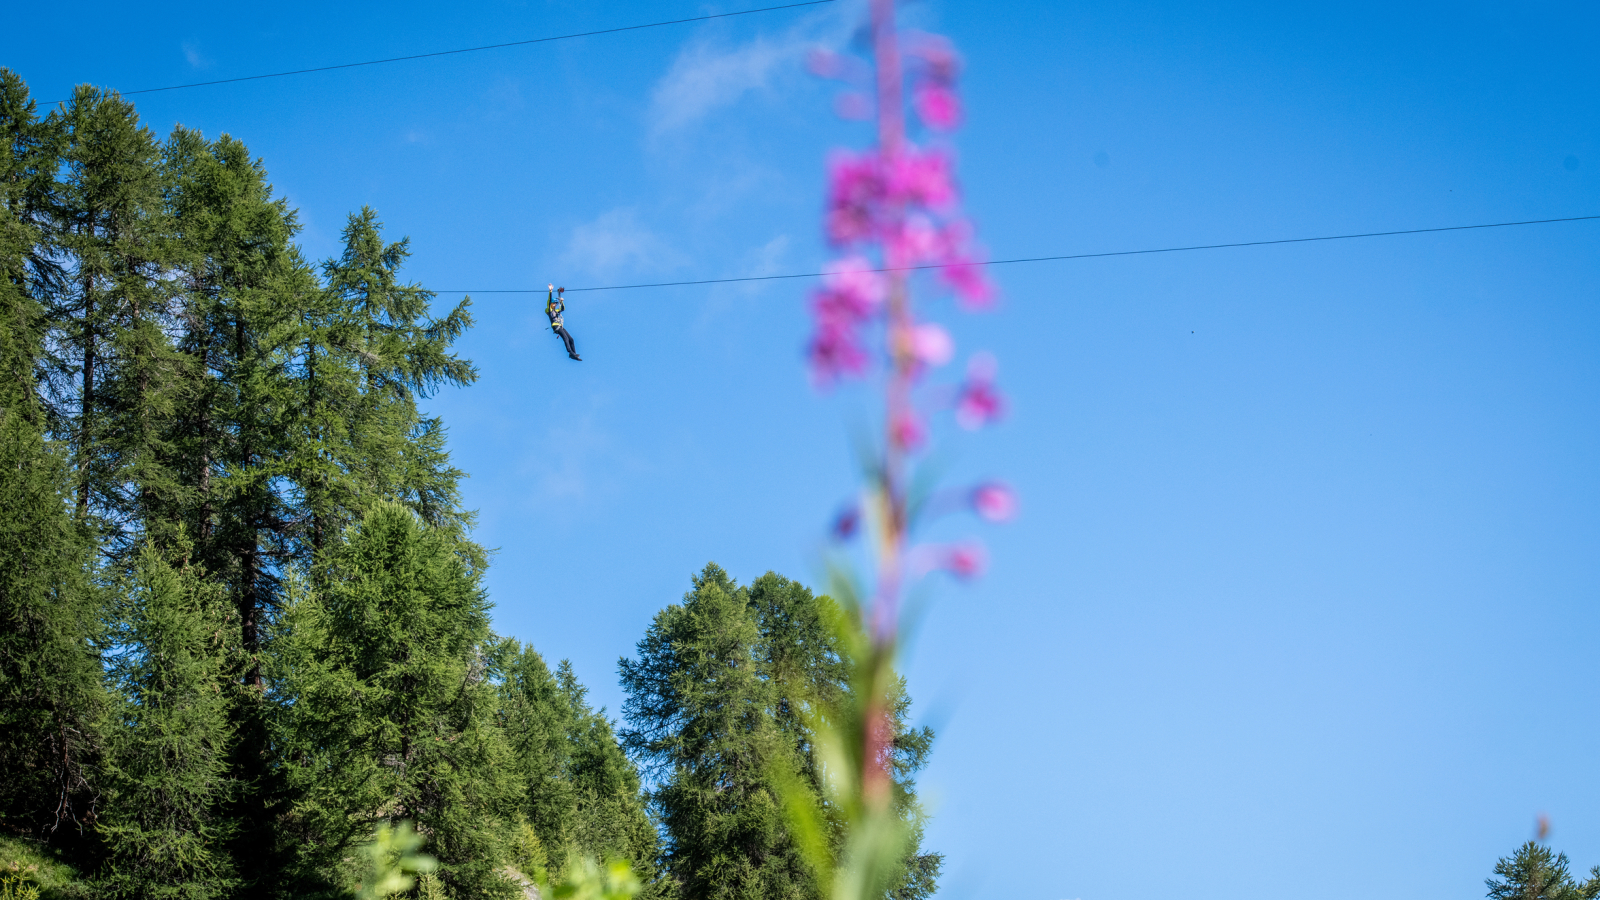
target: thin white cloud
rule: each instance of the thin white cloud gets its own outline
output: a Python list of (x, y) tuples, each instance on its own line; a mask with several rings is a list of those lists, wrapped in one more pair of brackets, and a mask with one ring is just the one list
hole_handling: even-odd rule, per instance
[(195, 43), (186, 41), (181, 45), (186, 60), (191, 67), (197, 69), (209, 68), (213, 61), (201, 54), (198, 47)]
[(732, 48), (718, 47), (700, 40), (683, 49), (653, 92), (651, 116), (653, 131), (658, 134), (674, 131), (697, 121), (719, 107), (731, 105), (750, 93), (769, 89), (780, 67), (798, 65), (804, 46), (797, 40), (773, 40), (760, 36), (751, 42)]
[(652, 134), (659, 136), (695, 123), (719, 108), (731, 106), (753, 93), (770, 93), (781, 88), (786, 80), (806, 77), (803, 64), (806, 53), (818, 46), (836, 47), (844, 41), (842, 24), (849, 19), (831, 10), (804, 17), (778, 36), (759, 35), (749, 41), (731, 46), (708, 36), (694, 37), (679, 53), (653, 90), (649, 119)]
[(561, 260), (568, 266), (596, 277), (615, 275), (637, 269), (660, 271), (678, 264), (682, 256), (653, 231), (638, 221), (636, 211), (629, 207), (620, 207), (603, 213), (595, 219), (573, 228)]

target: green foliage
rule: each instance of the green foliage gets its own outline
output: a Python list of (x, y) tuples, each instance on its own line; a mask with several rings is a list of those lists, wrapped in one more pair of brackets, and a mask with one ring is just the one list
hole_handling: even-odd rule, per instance
[(1548, 847), (1534, 841), (1528, 841), (1518, 848), (1512, 856), (1500, 858), (1493, 872), (1500, 877), (1486, 879), (1487, 897), (1493, 900), (1591, 900), (1600, 895), (1600, 865), (1593, 868), (1588, 879), (1581, 884), (1575, 881), (1568, 870), (1568, 859), (1564, 853), (1557, 854)]
[(537, 882), (539, 897), (554, 900), (631, 900), (641, 892), (642, 884), (625, 861), (613, 860), (602, 867), (586, 856), (574, 862), (564, 879), (554, 884), (542, 879)]
[(777, 686), (764, 676), (758, 660), (760, 631), (746, 592), (713, 563), (693, 579), (693, 588), (682, 601), (659, 612), (637, 647), (637, 660), (620, 660), (621, 682), (628, 696), (623, 710), (630, 725), (622, 740), (660, 786), (651, 794), (653, 807), (666, 835), (665, 870), (682, 896), (694, 898), (807, 898), (814, 895), (808, 870), (787, 834), (781, 806), (768, 772), (799, 769), (795, 751), (775, 718)]
[(99, 750), (99, 724), (105, 700), (98, 648), (102, 630), (98, 595), (90, 581), (90, 544), (84, 531), (73, 520), (66, 504), (66, 474), (62, 463), (18, 406), (0, 407), (0, 533), (0, 772), (0, 820), (8, 829), (47, 835), (86, 817), (92, 801), (88, 774)]
[(280, 732), (287, 778), (296, 798), (292, 812), (303, 862), (318, 872), (332, 871), (375, 822), (396, 816), (414, 820), (440, 862), (439, 875), (457, 898), (506, 895), (510, 887), (497, 870), (506, 856), (505, 835), (516, 816), (516, 790), (505, 740), (494, 724), (495, 699), (481, 654), (489, 636), (487, 605), (479, 584), (483, 551), (445, 528), (432, 528), (399, 504), (377, 504), (329, 555), (327, 590), (308, 594), (293, 603), (277, 652), (284, 703)]
[(222, 811), (237, 788), (229, 774), (228, 751), (233, 732), (226, 692), (235, 632), (218, 586), (206, 583), (188, 560), (188, 543), (178, 544), (171, 560), (149, 544), (141, 551), (122, 594), (126, 607), (116, 639), (121, 651), (113, 660), (112, 673), (123, 699), (106, 764), (106, 808), (96, 825), (107, 849), (98, 887), (102, 896), (199, 900), (230, 896), (239, 883), (223, 847), (234, 829)]
[(356, 900), (374, 900), (410, 890), (420, 876), (437, 885), (431, 874), (437, 867), (437, 860), (419, 850), (424, 842), (407, 821), (401, 821), (398, 826), (386, 821), (378, 824), (369, 839), (357, 849), (362, 866), (355, 890)]
[(471, 323), (466, 299), (433, 315), (434, 294), (401, 278), (409, 242), (387, 240), (372, 209), (350, 216), (337, 258), (313, 265), (297, 249), (298, 219), (241, 141), (178, 128), (162, 143), (119, 95), (82, 86), (62, 109), (40, 118), (20, 78), (0, 68), (0, 630), (0, 833), (45, 835), (50, 853), (67, 853), (94, 881), (67, 880), (98, 896), (347, 897), (373, 824), (409, 817), (443, 863), (424, 887), (461, 900), (510, 892), (516, 868), (565, 883), (583, 857), (627, 860), (654, 893), (659, 840), (633, 765), (566, 665), (553, 674), (532, 649), (494, 643), (479, 582), (485, 554), (471, 543), (441, 420), (422, 414), (419, 399), (477, 376), (451, 345)]
[[(772, 572), (743, 589), (715, 564), (706, 566), (683, 601), (660, 612), (638, 646), (637, 659), (620, 661), (629, 726), (622, 741), (658, 783), (651, 802), (666, 834), (665, 870), (683, 897), (818, 897), (839, 848), (841, 817), (836, 806), (819, 801), (829, 785), (823, 775), (841, 764), (832, 724), (820, 710), (847, 709), (859, 692), (874, 688), (853, 683), (856, 647), (838, 627), (843, 615), (834, 602)], [(890, 684), (893, 730), (885, 750), (893, 773), (886, 791), (892, 798), (884, 824), (887, 867), (866, 897), (893, 896), (916, 900), (933, 893), (941, 857), (918, 851), (923, 814), (915, 798), (913, 777), (925, 759), (932, 732), (907, 728), (910, 699), (901, 680)], [(791, 809), (811, 812), (793, 819)]]
[(14, 884), (36, 888), (40, 893), (40, 900), (73, 900), (93, 896), (87, 884), (81, 879), (77, 870), (65, 860), (66, 853), (61, 849), (30, 838), (0, 836), (0, 872), (14, 874)]
[(838, 663), (827, 670), (839, 683), (800, 685), (794, 697), (802, 729), (811, 736), (812, 767), (806, 779), (776, 767), (772, 773), (796, 840), (817, 880), (831, 900), (873, 900), (884, 896), (902, 900), (921, 900), (935, 893), (943, 856), (920, 850), (925, 815), (914, 792), (914, 775), (924, 765), (933, 740), (932, 730), (907, 728), (910, 701), (905, 682), (893, 669), (894, 645), (872, 640), (853, 583), (839, 578), (835, 589), (843, 602), (818, 602), (818, 613)]
[(37, 872), (37, 866), (12, 863), (0, 869), (0, 900), (39, 900), (41, 890), (33, 883)]
[(509, 639), (499, 642), (491, 655), (491, 670), (499, 695), (500, 725), (510, 744), (516, 776), (525, 791), (517, 842), (521, 870), (533, 876), (544, 870), (559, 880), (571, 859), (582, 857), (625, 860), (637, 871), (652, 877), (660, 840), (647, 814), (637, 772), (622, 751), (605, 716), (588, 705), (585, 692), (565, 660), (553, 676), (536, 650)]

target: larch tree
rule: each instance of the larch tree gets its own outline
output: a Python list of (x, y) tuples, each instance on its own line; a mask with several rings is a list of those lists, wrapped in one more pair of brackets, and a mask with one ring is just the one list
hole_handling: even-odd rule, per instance
[(495, 679), (500, 696), (500, 723), (512, 751), (514, 769), (523, 792), (523, 818), (535, 837), (521, 850), (526, 874), (539, 875), (538, 869), (558, 881), (574, 858), (585, 857), (599, 861), (625, 859), (645, 884), (653, 884), (659, 839), (646, 810), (637, 770), (625, 754), (603, 712), (593, 710), (587, 703), (585, 692), (565, 660), (553, 675), (537, 651), (508, 638), (498, 643), (493, 654)]
[(233, 729), (227, 689), (238, 634), (230, 620), (235, 616), (218, 585), (208, 583), (190, 561), (188, 544), (180, 537), (167, 553), (148, 542), (139, 552), (120, 592), (123, 603), (111, 669), (120, 699), (105, 766), (106, 807), (96, 827), (106, 847), (96, 887), (102, 896), (168, 900), (208, 900), (233, 897), (240, 883), (227, 847), (235, 826), (227, 812), (238, 785), (232, 776), (229, 755)]
[(101, 677), (102, 594), (95, 589), (92, 536), (72, 515), (65, 447), (48, 440), (52, 415), (40, 386), (49, 375), (47, 300), (58, 287), (61, 272), (52, 249), (58, 123), (37, 118), (25, 86), (11, 71), (0, 69), (0, 318), (0, 518), (0, 772), (0, 830), (74, 839), (96, 811), (91, 773), (101, 751), (100, 723), (106, 699)]
[(1570, 874), (1567, 856), (1535, 841), (1527, 841), (1510, 856), (1499, 859), (1494, 870), (1495, 877), (1486, 878), (1487, 896), (1491, 900), (1591, 900), (1600, 895), (1600, 866), (1595, 867), (1586, 881), (1579, 883)]
[(496, 696), (487, 676), (488, 605), (479, 583), (484, 552), (449, 528), (426, 525), (414, 512), (396, 503), (376, 504), (329, 554), (327, 588), (306, 594), (293, 605), (275, 658), (281, 666), (283, 764), (295, 797), (287, 838), (299, 846), (308, 870), (326, 876), (339, 871), (351, 849), (381, 820), (410, 819), (428, 836), (427, 851), (440, 859), (439, 879), (460, 899), (509, 895), (513, 885), (499, 871), (507, 856), (506, 840), (518, 810), (509, 749), (495, 722)]
[(770, 775), (774, 767), (799, 768), (793, 747), (774, 717), (774, 685), (763, 676), (759, 659), (760, 631), (746, 593), (720, 567), (710, 563), (695, 578), (683, 601), (659, 612), (636, 649), (637, 658), (618, 661), (625, 694), (623, 743), (655, 783), (651, 803), (665, 834), (664, 870), (680, 896), (700, 900), (797, 900), (817, 896), (808, 868), (787, 833), (782, 807)]

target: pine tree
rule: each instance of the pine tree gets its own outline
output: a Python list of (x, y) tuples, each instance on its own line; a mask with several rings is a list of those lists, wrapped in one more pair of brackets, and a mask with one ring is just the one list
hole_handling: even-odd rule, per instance
[(527, 858), (529, 876), (539, 875), (533, 868), (543, 868), (549, 877), (559, 881), (574, 858), (625, 859), (644, 883), (652, 883), (659, 839), (647, 814), (636, 767), (626, 757), (603, 713), (589, 707), (584, 689), (565, 660), (553, 676), (536, 650), (509, 639), (499, 642), (493, 655), (495, 678), (500, 696), (500, 723), (511, 747), (516, 775), (524, 790), (523, 815), (537, 839), (537, 853)]
[(460, 899), (507, 895), (512, 885), (497, 871), (506, 856), (505, 841), (517, 813), (509, 752), (494, 721), (495, 699), (483, 655), (489, 638), (487, 604), (479, 584), (484, 552), (447, 528), (429, 527), (404, 506), (378, 503), (329, 555), (327, 588), (299, 599), (291, 609), (276, 657), (281, 665), (283, 762), (296, 797), (288, 838), (301, 848), (306, 869), (326, 876), (338, 872), (350, 849), (380, 820), (409, 818), (429, 837), (428, 851), (440, 859), (440, 880)]
[(746, 594), (720, 567), (710, 563), (695, 579), (684, 600), (659, 612), (637, 647), (637, 660), (619, 660), (620, 679), (627, 695), (623, 710), (629, 725), (622, 742), (659, 785), (652, 793), (652, 804), (665, 832), (664, 868), (681, 896), (695, 900), (775, 900), (816, 896), (807, 867), (787, 835), (783, 813), (769, 773), (774, 766), (799, 764), (774, 715), (774, 685), (763, 676), (759, 662), (759, 629)]
[(0, 773), (0, 829), (68, 837), (93, 816), (93, 793), (89, 775), (100, 748), (99, 722), (105, 703), (100, 664), (101, 610), (92, 579), (92, 543), (70, 514), (68, 476), (60, 451), (44, 439), (51, 424), (40, 383), (49, 374), (44, 298), (59, 286), (60, 272), (51, 252), (57, 140), (55, 121), (37, 119), (25, 86), (14, 73), (0, 68), (0, 251), (0, 429)]
[(458, 485), (462, 473), (449, 464), (442, 421), (420, 413), (417, 402), (444, 385), (465, 386), (477, 379), (474, 365), (450, 352), (452, 342), (471, 325), (470, 300), (465, 299), (438, 319), (427, 315), (435, 295), (414, 284), (402, 284), (399, 272), (409, 254), (409, 238), (385, 244), (376, 212), (367, 207), (350, 216), (343, 234), (345, 245), (341, 258), (323, 263), (326, 292), (307, 332), (305, 408), (311, 446), (351, 483), (340, 492), (324, 464), (311, 484), (313, 535), (334, 533), (364, 513), (365, 505), (379, 498), (401, 501), (430, 524), (466, 528), (471, 517), (460, 508)]
[(58, 184), (53, 176), (59, 164), (60, 123), (51, 117), (40, 121), (25, 84), (9, 69), (0, 68), (0, 183), (0, 384), (18, 393), (5, 397), (7, 407), (16, 406), (47, 434), (51, 424), (40, 417), (48, 411), (40, 397), (39, 380), (47, 376), (49, 359), (44, 338), (49, 325), (44, 301), (60, 292), (65, 274), (54, 250)]
[[(56, 396), (60, 419), (71, 422), (76, 501), (78, 515), (93, 517), (109, 536), (113, 553), (123, 550), (137, 534), (137, 505), (164, 480), (151, 469), (157, 426), (148, 408), (162, 393), (172, 361), (164, 335), (166, 299), (163, 295), (160, 150), (152, 133), (140, 123), (132, 104), (113, 94), (80, 85), (65, 110), (60, 244), (70, 258), (65, 291), (53, 313), (62, 346), (68, 349), (69, 394)], [(141, 490), (137, 481), (151, 482)]]
[(100, 598), (90, 579), (92, 543), (70, 512), (66, 467), (29, 419), (19, 385), (0, 386), (0, 538), (0, 772), (0, 820), (6, 828), (53, 835), (68, 825), (73, 831), (93, 814), (94, 804), (89, 774), (99, 751), (98, 723), (105, 705), (98, 648), (101, 641)]
[[(654, 809), (666, 832), (665, 870), (685, 898), (777, 896), (821, 896), (773, 804), (779, 793), (773, 770), (787, 769), (820, 789), (821, 772), (814, 758), (809, 718), (847, 692), (847, 661), (840, 655), (833, 630), (834, 602), (776, 573), (766, 573), (747, 589), (738, 587), (719, 566), (709, 565), (682, 602), (659, 613), (638, 649), (638, 659), (620, 662), (628, 728), (622, 742), (659, 785), (652, 795)], [(930, 729), (910, 727), (910, 697), (902, 680), (894, 698), (895, 732), (892, 763), (896, 812), (911, 825), (912, 839), (901, 874), (889, 894), (895, 900), (923, 900), (935, 891), (943, 856), (920, 848), (924, 813), (915, 793), (915, 774), (923, 767), (934, 737)]]
[(1486, 878), (1487, 896), (1491, 900), (1591, 900), (1600, 894), (1600, 866), (1594, 867), (1588, 880), (1581, 884), (1575, 882), (1568, 869), (1568, 859), (1564, 853), (1557, 854), (1549, 848), (1534, 841), (1528, 841), (1518, 848), (1512, 856), (1499, 859), (1493, 872), (1500, 878)]
[(97, 885), (102, 897), (203, 899), (231, 897), (238, 884), (226, 846), (232, 827), (224, 811), (236, 787), (230, 775), (229, 746), (233, 729), (225, 685), (232, 671), (229, 656), (237, 636), (219, 586), (206, 583), (188, 559), (188, 546), (180, 539), (170, 560), (149, 543), (140, 551), (123, 593), (125, 609), (116, 639), (121, 650), (111, 669), (123, 698), (107, 761), (107, 805), (96, 827), (106, 844), (106, 856)]

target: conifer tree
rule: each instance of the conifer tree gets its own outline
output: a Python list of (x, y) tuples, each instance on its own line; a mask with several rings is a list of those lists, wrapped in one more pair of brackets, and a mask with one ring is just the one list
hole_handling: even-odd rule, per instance
[(1600, 895), (1600, 866), (1595, 867), (1586, 881), (1580, 884), (1569, 873), (1567, 856), (1534, 841), (1528, 841), (1518, 848), (1512, 856), (1499, 859), (1494, 870), (1495, 876), (1485, 880), (1490, 900), (1591, 900)]
[(41, 418), (47, 411), (40, 395), (39, 380), (49, 374), (45, 334), (49, 326), (45, 301), (61, 291), (64, 272), (53, 250), (58, 185), (54, 175), (59, 163), (59, 122), (53, 118), (39, 119), (24, 82), (11, 70), (0, 68), (0, 199), (0, 385), (18, 392), (5, 398), (6, 406), (16, 406), (46, 434), (51, 424)]
[(506, 895), (512, 886), (498, 871), (506, 856), (505, 840), (517, 813), (517, 794), (505, 739), (495, 724), (495, 699), (483, 654), (489, 637), (487, 603), (479, 584), (484, 552), (447, 528), (428, 526), (403, 505), (377, 503), (329, 554), (326, 589), (306, 595), (292, 606), (276, 657), (281, 666), (283, 763), (296, 798), (288, 838), (301, 849), (306, 870), (328, 876), (338, 872), (353, 846), (380, 820), (409, 818), (430, 838), (426, 850), (440, 860), (439, 879), (460, 899)]
[(0, 821), (6, 828), (45, 834), (67, 835), (92, 816), (94, 805), (90, 773), (100, 747), (98, 724), (105, 705), (98, 648), (102, 638), (99, 594), (92, 585), (91, 537), (75, 522), (69, 506), (67, 472), (59, 455), (53, 452), (29, 417), (20, 384), (0, 384), (0, 536), (0, 772)]
[[(820, 787), (808, 716), (846, 691), (846, 668), (832, 631), (833, 601), (773, 572), (762, 576), (747, 589), (737, 586), (719, 566), (707, 565), (682, 603), (661, 611), (638, 647), (638, 659), (620, 662), (628, 728), (622, 742), (658, 784), (651, 800), (666, 834), (665, 869), (684, 898), (777, 896), (814, 897), (820, 893), (773, 804), (779, 792), (773, 771), (786, 769)], [(894, 698), (894, 738), (891, 746), (895, 812), (911, 824), (913, 838), (901, 872), (887, 895), (897, 900), (923, 900), (935, 891), (943, 856), (920, 849), (923, 813), (915, 791), (915, 774), (923, 767), (933, 739), (931, 730), (909, 726), (910, 698), (902, 679)]]
[(348, 218), (341, 257), (322, 264), (327, 293), (307, 320), (304, 407), (310, 445), (322, 464), (308, 487), (313, 536), (335, 533), (364, 514), (366, 505), (381, 497), (404, 503), (430, 524), (464, 528), (471, 518), (460, 507), (458, 483), (463, 474), (449, 464), (442, 421), (422, 415), (416, 403), (444, 385), (465, 386), (477, 379), (474, 365), (450, 352), (451, 343), (472, 323), (467, 298), (437, 319), (428, 315), (434, 294), (414, 284), (402, 284), (399, 273), (409, 253), (409, 238), (385, 244), (376, 212), (365, 207)]
[(0, 546), (0, 773), (0, 829), (44, 835), (72, 836), (93, 815), (92, 769), (100, 747), (99, 722), (105, 703), (100, 664), (101, 610), (92, 579), (91, 537), (74, 522), (70, 511), (68, 475), (60, 451), (45, 439), (50, 421), (40, 382), (48, 373), (45, 299), (59, 286), (60, 272), (50, 251), (56, 184), (56, 122), (38, 119), (25, 86), (14, 73), (0, 68), (0, 306)]
[(64, 419), (71, 421), (76, 504), (79, 515), (94, 517), (110, 538), (113, 553), (125, 548), (135, 533), (135, 480), (163, 481), (150, 470), (155, 424), (145, 406), (158, 395), (172, 361), (163, 334), (161, 187), (158, 142), (140, 122), (132, 104), (113, 94), (81, 85), (65, 109), (60, 243), (69, 258), (66, 286), (54, 314), (71, 379), (60, 384), (71, 392), (56, 397)]
[(500, 696), (500, 722), (511, 749), (517, 779), (523, 789), (523, 816), (537, 839), (537, 851), (525, 862), (559, 881), (574, 858), (585, 857), (600, 861), (624, 858), (645, 884), (652, 884), (659, 839), (647, 814), (636, 768), (626, 756), (605, 716), (589, 707), (584, 689), (565, 660), (553, 676), (537, 651), (508, 638), (498, 643), (493, 654), (495, 679)]
[(102, 897), (201, 899), (231, 897), (239, 882), (226, 849), (232, 826), (224, 811), (236, 787), (230, 775), (229, 746), (233, 728), (229, 713), (230, 652), (237, 637), (221, 587), (207, 583), (189, 560), (188, 544), (180, 539), (170, 560), (149, 543), (140, 551), (122, 592), (124, 610), (116, 639), (121, 650), (111, 669), (123, 699), (107, 753), (106, 803), (97, 826), (107, 850), (97, 886)]
[(659, 786), (652, 793), (652, 804), (665, 832), (664, 866), (679, 895), (696, 900), (797, 900), (816, 896), (807, 867), (786, 832), (783, 813), (769, 773), (776, 766), (799, 766), (774, 716), (774, 685), (763, 677), (758, 661), (760, 633), (746, 593), (719, 567), (711, 563), (693, 579), (692, 591), (657, 615), (637, 648), (637, 660), (619, 660), (628, 726), (622, 742)]

